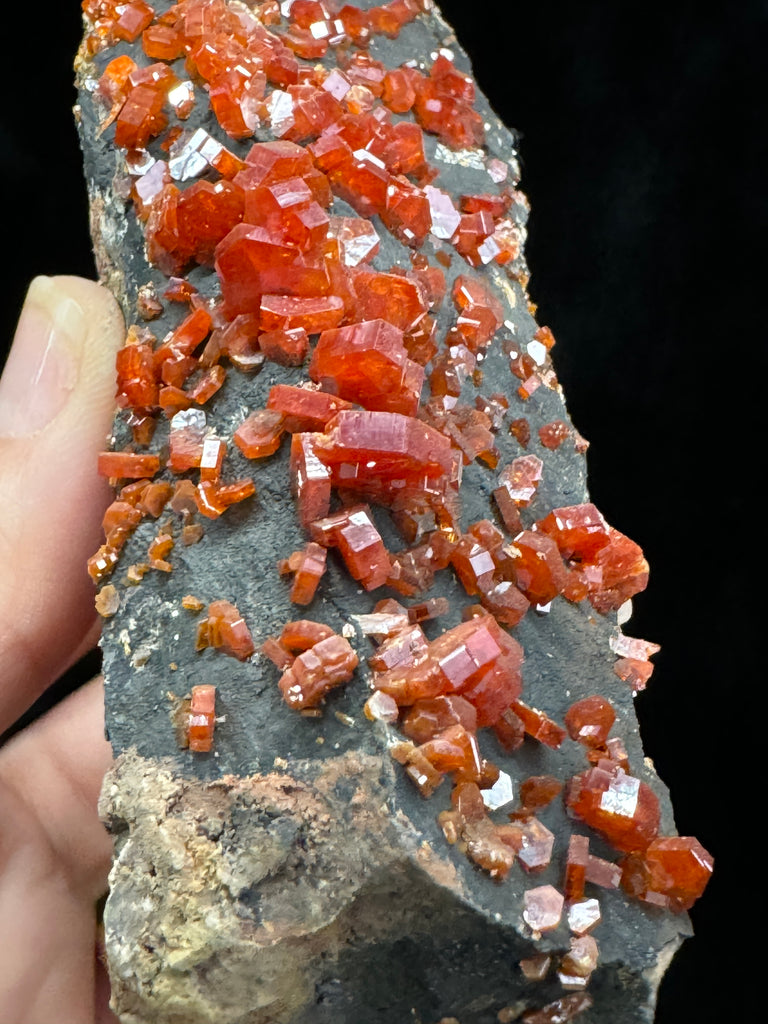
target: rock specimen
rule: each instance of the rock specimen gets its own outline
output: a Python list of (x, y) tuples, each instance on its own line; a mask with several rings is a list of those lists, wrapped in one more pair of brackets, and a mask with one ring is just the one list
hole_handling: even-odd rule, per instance
[(534, 322), (523, 250), (528, 203), (519, 189), (515, 140), (476, 91), (465, 57), (430, 0), (370, 2), (167, 0), (85, 0), (86, 34), (78, 59), (79, 109), (99, 271), (122, 303), (129, 329), (116, 366), (116, 413), (111, 448), (98, 463), (117, 491), (104, 519), (105, 542), (88, 563), (103, 614), (107, 725), (117, 761), (105, 784), (101, 810), (116, 843), (105, 927), (114, 1006), (123, 1022), (170, 1024), (400, 1024), (404, 1021), (649, 1022), (662, 970), (689, 929), (684, 913), (708, 883), (712, 860), (693, 837), (676, 837), (668, 801), (640, 747), (631, 697), (648, 682), (654, 645), (622, 635), (631, 598), (647, 584), (648, 567), (638, 546), (606, 522), (585, 491), (584, 439), (570, 425), (550, 357), (554, 336)]

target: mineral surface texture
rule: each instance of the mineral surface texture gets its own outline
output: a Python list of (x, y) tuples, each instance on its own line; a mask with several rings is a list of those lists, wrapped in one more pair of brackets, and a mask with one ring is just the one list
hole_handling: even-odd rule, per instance
[(606, 522), (585, 491), (585, 443), (568, 419), (551, 358), (554, 336), (534, 321), (523, 250), (528, 203), (519, 188), (515, 138), (478, 94), (464, 54), (431, 0), (370, 2), (197, 0), (84, 0), (86, 33), (77, 61), (81, 129), (99, 271), (121, 302), (129, 328), (116, 364), (116, 419), (98, 470), (115, 484), (101, 547), (88, 562), (102, 616), (108, 728), (117, 761), (102, 790), (102, 813), (116, 845), (104, 926), (115, 1010), (125, 1024), (318, 1024), (651, 1022), (659, 977), (689, 928), (685, 914), (712, 874), (712, 858), (693, 837), (677, 837), (665, 791), (642, 753), (631, 701), (651, 675), (655, 645), (623, 635), (631, 600), (648, 582), (641, 548)]

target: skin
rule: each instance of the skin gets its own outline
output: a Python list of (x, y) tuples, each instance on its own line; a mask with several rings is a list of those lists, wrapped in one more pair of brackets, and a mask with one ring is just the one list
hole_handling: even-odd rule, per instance
[[(97, 802), (102, 780), (111, 762), (111, 748), (104, 738), (103, 688), (100, 678), (82, 687), (0, 748), (0, 1019), (9, 1024), (105, 1024), (118, 1021), (108, 1008), (109, 986), (99, 955), (98, 903), (106, 892), (112, 845), (97, 815)], [(93, 605), (93, 588), (83, 566), (100, 542), (100, 519), (110, 494), (96, 473), (95, 453), (104, 446), (114, 408), (114, 353), (124, 337), (119, 311), (110, 295), (94, 283), (75, 278), (54, 278), (60, 295), (72, 297), (84, 313), (80, 335), (75, 341), (79, 358), (76, 379), (50, 423), (40, 429), (0, 438), (0, 490), (3, 520), (0, 541), (0, 732), (12, 724), (58, 676), (96, 642), (99, 629)], [(17, 331), (14, 348), (31, 344), (29, 319), (25, 331)]]

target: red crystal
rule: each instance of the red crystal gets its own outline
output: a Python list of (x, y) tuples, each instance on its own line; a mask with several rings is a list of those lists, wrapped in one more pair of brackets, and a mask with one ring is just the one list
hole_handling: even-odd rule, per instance
[(289, 331), (302, 327), (309, 335), (328, 331), (340, 322), (344, 314), (344, 305), (339, 297), (330, 295), (317, 298), (306, 298), (277, 295), (264, 295), (261, 301), (260, 312), (261, 326), (266, 331)]
[(477, 715), (473, 706), (459, 695), (437, 697), (433, 699), (416, 701), (402, 720), (402, 731), (417, 744), (423, 744), (452, 725), (460, 725), (468, 732), (474, 732), (477, 727)]
[(200, 624), (198, 636), (198, 649), (208, 646), (220, 649), (225, 653), (242, 661), (246, 661), (253, 653), (255, 649), (250, 631), (238, 609), (232, 604), (224, 600), (216, 600), (209, 605), (207, 619)]
[(235, 431), (233, 437), (234, 442), (247, 458), (257, 459), (272, 455), (278, 450), (284, 429), (283, 416), (280, 412), (270, 409), (263, 409), (252, 413)]
[(313, 539), (327, 546), (337, 546), (351, 576), (362, 583), (366, 590), (375, 589), (385, 583), (391, 568), (389, 557), (380, 535), (374, 524), (370, 510), (367, 506), (357, 506), (345, 510), (330, 517), (314, 521), (311, 528)]
[(530, 440), (531, 435), (530, 426), (527, 419), (523, 417), (512, 420), (510, 424), (510, 432), (514, 435), (521, 447), (526, 448)]
[(120, 349), (116, 356), (117, 384), (117, 404), (122, 408), (144, 408), (156, 406), (158, 402), (159, 388), (155, 377), (154, 360), (152, 346), (148, 344), (129, 344)]
[(466, 781), (478, 781), (481, 771), (480, 757), (475, 736), (461, 725), (457, 724), (450, 726), (419, 746), (418, 751), (440, 773), (459, 772)]
[(417, 700), (458, 693), (475, 706), (478, 713), (478, 726), (492, 723), (504, 712), (495, 705), (499, 699), (505, 700), (508, 707), (512, 695), (521, 691), (520, 669), (522, 651), (518, 644), (502, 630), (490, 615), (482, 615), (448, 630), (429, 644), (427, 655), (412, 666), (399, 667), (377, 674), (374, 681), (376, 687), (391, 695), (401, 705), (413, 705)]
[(294, 552), (287, 561), (287, 569), (295, 575), (290, 595), (290, 599), (293, 603), (301, 605), (309, 605), (314, 598), (321, 578), (325, 572), (327, 554), (326, 549), (311, 541), (300, 551)]
[(644, 589), (648, 582), (649, 568), (641, 548), (633, 541), (613, 528), (609, 528), (608, 542), (598, 553), (593, 562), (599, 574), (599, 582), (590, 586), (589, 599), (595, 609), (602, 614), (618, 609), (625, 601)]
[(564, 898), (552, 885), (545, 885), (537, 888), (526, 890), (523, 897), (524, 904), (523, 917), (535, 935), (555, 929), (560, 922), (564, 905)]
[(399, 329), (406, 335), (418, 327), (424, 316), (429, 310), (429, 299), (423, 286), (419, 280), (392, 273), (388, 274), (380, 273), (362, 268), (357, 268), (352, 271), (352, 278), (357, 295), (359, 320), (383, 320)]
[(607, 741), (609, 733), (615, 721), (616, 715), (610, 702), (599, 696), (592, 696), (577, 702), (570, 706), (564, 717), (565, 725), (571, 738), (591, 748), (599, 748), (604, 746)]
[(499, 486), (505, 489), (510, 499), (519, 507), (525, 507), (530, 504), (535, 495), (542, 477), (543, 463), (538, 457), (531, 455), (515, 458), (511, 464), (503, 468), (498, 477)]
[(590, 854), (587, 858), (586, 875), (586, 881), (592, 884), (611, 889), (615, 889), (619, 886), (622, 872), (619, 866), (608, 861)]
[(330, 216), (328, 235), (339, 242), (339, 255), (341, 260), (346, 266), (355, 267), (362, 263), (370, 262), (379, 251), (380, 243), (379, 235), (371, 222), (362, 218)]
[(520, 788), (520, 800), (524, 809), (534, 811), (549, 804), (563, 790), (563, 783), (549, 774), (540, 776), (531, 776), (522, 782)]
[(505, 549), (511, 557), (514, 581), (530, 602), (539, 605), (546, 605), (565, 589), (567, 573), (555, 543), (551, 538), (543, 534), (530, 531), (523, 531), (515, 537), (514, 542)]
[(518, 700), (514, 700), (511, 705), (512, 709), (522, 722), (525, 732), (543, 744), (558, 750), (566, 736), (566, 731), (559, 726), (545, 713)]
[(334, 631), (327, 625), (310, 620), (302, 619), (288, 622), (284, 625), (278, 642), (293, 655), (303, 653), (322, 641), (334, 635)]
[(308, 387), (299, 387), (288, 385), (274, 385), (270, 390), (266, 408), (281, 412), (284, 418), (284, 429), (290, 433), (315, 432), (322, 432), (339, 411), (352, 408), (352, 404), (334, 395)]
[(572, 993), (556, 1000), (539, 1010), (530, 1010), (524, 1013), (521, 1019), (521, 1024), (567, 1024), (592, 1006), (593, 1002), (592, 997), (585, 993)]
[(541, 427), (538, 431), (541, 443), (545, 447), (551, 450), (556, 450), (567, 439), (571, 432), (570, 426), (561, 420), (555, 420)]
[(221, 284), (222, 295), (228, 316), (258, 311), (263, 294), (276, 292), (299, 296), (314, 297), (326, 294), (329, 288), (328, 272), (323, 264), (288, 244), (280, 241), (266, 228), (243, 223), (233, 228), (217, 247), (215, 257), (216, 268)]
[(382, 84), (382, 99), (386, 106), (395, 113), (401, 114), (406, 113), (414, 106), (416, 94), (410, 69), (406, 68), (387, 71)]
[(566, 899), (571, 902), (583, 899), (589, 853), (589, 841), (587, 837), (575, 834), (570, 836), (567, 856), (565, 873), (564, 888)]
[(652, 902), (654, 896), (664, 897), (671, 909), (678, 911), (689, 909), (702, 894), (712, 874), (714, 862), (712, 857), (694, 837), (673, 836), (654, 839), (642, 854), (629, 856), (623, 863), (622, 886), (633, 896)]
[(154, 16), (154, 9), (141, 0), (131, 0), (125, 4), (116, 6), (115, 11), (117, 17), (112, 26), (112, 33), (116, 39), (132, 42), (150, 25)]
[(612, 762), (601, 761), (598, 766), (572, 778), (566, 797), (567, 806), (574, 815), (596, 830), (616, 849), (626, 852), (644, 851), (658, 833), (660, 812), (658, 799), (647, 784), (629, 775)]
[(536, 523), (536, 528), (554, 539), (563, 558), (584, 562), (593, 562), (600, 549), (608, 545), (610, 528), (597, 508), (590, 503), (580, 505), (557, 508)]
[(369, 664), (376, 672), (385, 672), (390, 669), (411, 667), (426, 657), (428, 653), (428, 641), (420, 626), (416, 625), (403, 625), (381, 643), (375, 654), (369, 658)]
[(454, 303), (459, 313), (456, 326), (464, 341), (471, 351), (475, 353), (489, 344), (503, 321), (503, 308), (498, 299), (483, 282), (476, 278), (460, 275), (455, 281), (452, 294)]
[(101, 452), (98, 456), (97, 468), (100, 476), (116, 479), (123, 478), (136, 479), (153, 476), (160, 470), (160, 458), (156, 455), (150, 454), (123, 452)]
[(474, 86), (470, 77), (461, 75), (445, 57), (439, 56), (432, 66), (429, 79), (421, 77), (415, 82), (417, 95), (414, 111), (419, 121), (426, 130), (438, 135), (444, 143), (456, 149), (472, 148), (483, 145), (484, 139), (483, 119), (472, 107), (474, 99)]
[(340, 412), (329, 426), (327, 433), (316, 436), (315, 451), (317, 456), (328, 468), (335, 484), (365, 495), (384, 504), (392, 504), (408, 498), (435, 494), (443, 497), (455, 476), (454, 463), (449, 440), (432, 428), (411, 417), (391, 412), (350, 410)]
[[(259, 347), (264, 356), (272, 361), (284, 366), (298, 366), (303, 364), (309, 352), (309, 341), (306, 329), (302, 325), (287, 330), (281, 329), (268, 331), (259, 335), (258, 342)], [(314, 300), (307, 300), (293, 299), (294, 302), (309, 301)]]
[(299, 655), (282, 676), (278, 685), (285, 702), (291, 707), (297, 710), (316, 707), (330, 690), (350, 680), (358, 663), (358, 658), (346, 639), (336, 634), (317, 643)]
[(198, 511), (208, 518), (216, 519), (220, 516), (232, 505), (243, 501), (255, 494), (255, 486), (252, 480), (247, 477), (229, 484), (223, 484), (209, 480), (202, 480), (196, 489), (195, 496)]
[(212, 264), (216, 247), (222, 240), (243, 218), (243, 192), (234, 182), (224, 180), (214, 183), (203, 181), (196, 182), (179, 195), (176, 210), (178, 251), (186, 257), (185, 262), (190, 258), (201, 264)]
[(635, 658), (620, 658), (614, 663), (613, 671), (620, 679), (630, 685), (634, 694), (644, 690), (654, 669), (653, 664), (648, 661)]
[(179, 32), (170, 25), (155, 24), (147, 26), (142, 34), (142, 46), (147, 56), (154, 60), (162, 60), (170, 62), (183, 54), (184, 50), (183, 41)]
[(409, 359), (403, 341), (402, 331), (386, 321), (378, 319), (323, 332), (320, 337), (309, 366), (309, 375), (322, 386), (348, 400), (358, 403), (371, 410), (394, 412), (409, 416), (416, 415), (424, 374), (423, 368)]
[(299, 520), (304, 528), (308, 529), (311, 523), (324, 517), (328, 513), (331, 494), (331, 474), (319, 458), (316, 449), (316, 439), (324, 435), (305, 433), (297, 433), (292, 437), (290, 465), (292, 488), (297, 505)]
[(187, 731), (189, 749), (195, 752), (210, 752), (212, 748), (215, 723), (215, 706), (216, 686), (205, 684), (192, 687), (190, 710)]
[(143, 517), (142, 511), (127, 502), (118, 500), (111, 503), (103, 517), (102, 526), (108, 546), (116, 550), (120, 550)]
[(534, 816), (528, 816), (522, 820), (516, 821), (505, 829), (506, 834), (516, 850), (522, 867), (528, 872), (535, 872), (542, 871), (550, 864), (555, 840), (554, 834), (548, 829)]
[(181, 473), (199, 467), (202, 456), (206, 430), (206, 418), (204, 412), (197, 410), (178, 412), (172, 419), (169, 435), (169, 451), (168, 466), (176, 473)]
[(115, 144), (125, 149), (144, 149), (152, 136), (159, 135), (167, 125), (167, 117), (163, 112), (165, 94), (163, 90), (146, 85), (138, 85), (131, 89), (116, 119)]

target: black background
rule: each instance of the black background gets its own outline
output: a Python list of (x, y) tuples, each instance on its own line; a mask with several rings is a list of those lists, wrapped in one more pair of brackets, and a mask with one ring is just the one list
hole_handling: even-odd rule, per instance
[[(749, 624), (757, 604), (763, 544), (757, 488), (764, 469), (760, 399), (749, 393), (765, 374), (764, 335), (758, 316), (766, 220), (764, 142), (767, 3), (574, 3), (444, 0), (443, 10), (474, 59), (477, 78), (501, 116), (522, 133), (523, 186), (533, 203), (528, 250), (532, 298), (559, 341), (554, 356), (575, 425), (592, 443), (589, 455), (591, 495), (611, 523), (642, 544), (652, 568), (650, 589), (638, 599), (628, 632), (663, 644), (648, 691), (636, 701), (646, 748), (672, 793), (680, 833), (696, 835), (717, 859), (715, 879), (691, 914), (698, 934), (680, 952), (662, 985), (656, 1024), (756, 1019), (761, 980), (752, 958), (753, 928), (764, 906), (765, 873), (754, 829), (764, 803), (765, 774), (756, 769), (760, 727), (752, 702), (765, 677), (760, 629)], [(37, 273), (94, 275), (72, 108), (71, 64), (81, 29), (77, 3), (35, 4), (6, 20), (2, 74), (7, 95), (0, 111), (0, 223), (3, 227), (3, 301), (0, 305), (0, 353), (10, 337), (29, 279)]]

